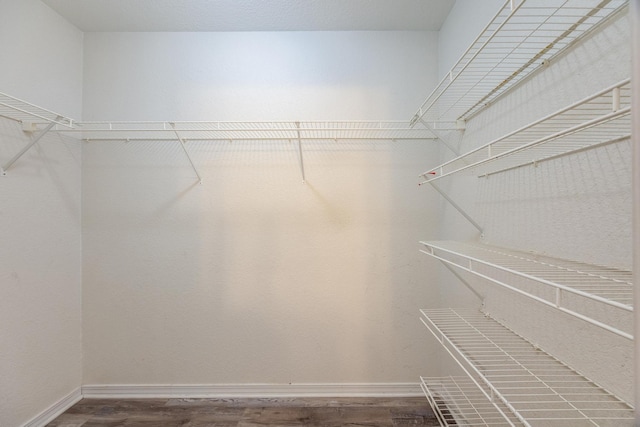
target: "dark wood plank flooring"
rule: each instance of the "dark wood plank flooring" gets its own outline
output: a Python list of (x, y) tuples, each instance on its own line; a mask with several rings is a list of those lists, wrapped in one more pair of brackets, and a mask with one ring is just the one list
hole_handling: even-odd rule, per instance
[(327, 427), (350, 426), (392, 427), (409, 426), (439, 426), (438, 422), (426, 399), (418, 398), (314, 398), (250, 399), (151, 399), (129, 400), (103, 399), (83, 399), (49, 424), (48, 427), (92, 427), (101, 426), (114, 427), (119, 426), (136, 427), (167, 426), (196, 427), (248, 427), (271, 426), (320, 426)]

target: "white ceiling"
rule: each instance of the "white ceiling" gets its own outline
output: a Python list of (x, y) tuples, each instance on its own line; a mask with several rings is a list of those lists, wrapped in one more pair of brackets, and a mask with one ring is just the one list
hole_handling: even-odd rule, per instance
[(41, 0), (84, 32), (141, 32), (172, 31), (322, 31), (407, 30), (439, 30), (455, 0)]

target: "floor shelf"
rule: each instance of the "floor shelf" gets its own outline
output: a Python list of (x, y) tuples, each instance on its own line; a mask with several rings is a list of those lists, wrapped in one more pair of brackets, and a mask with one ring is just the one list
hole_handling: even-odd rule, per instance
[[(477, 384), (472, 380), (468, 380), (459, 387), (450, 380), (438, 382), (429, 379), (423, 385), (435, 400), (435, 406), (449, 414), (472, 416), (475, 406), (484, 411), (499, 413), (498, 408), (505, 407), (511, 412), (504, 420), (513, 416), (521, 423), (512, 425), (569, 427), (592, 426), (633, 426), (634, 410), (626, 403), (575, 371), (557, 359), (546, 353), (495, 320), (479, 311), (446, 309), (421, 310), (423, 323)], [(490, 424), (481, 424), (460, 422), (442, 425), (494, 425)], [(486, 394), (500, 403), (492, 405)]]
[(493, 399), (468, 377), (457, 377), (427, 378), (421, 377), (421, 386), (428, 400), (435, 412), (441, 425), (445, 426), (523, 426), (524, 424), (516, 418), (502, 402)]
[(479, 243), (467, 243), (452, 241), (419, 242), (426, 248), (420, 251), (447, 264), (568, 314), (600, 327), (628, 339), (632, 339), (633, 312), (632, 301), (633, 295), (632, 272), (558, 259), (524, 252), (495, 247)]

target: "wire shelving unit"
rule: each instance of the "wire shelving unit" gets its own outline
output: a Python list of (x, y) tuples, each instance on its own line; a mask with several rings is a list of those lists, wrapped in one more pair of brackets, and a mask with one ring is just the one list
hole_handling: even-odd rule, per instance
[(507, 0), (498, 12), (452, 68), (426, 99), (412, 118), (410, 123), (414, 124), (421, 120), (431, 123), (446, 121), (468, 120), (534, 71), (542, 67), (555, 56), (627, 5), (627, 0)]
[(453, 174), (466, 171), (479, 176), (485, 176), (528, 165), (536, 164), (565, 155), (628, 139), (631, 133), (631, 83), (627, 79), (594, 94), (582, 100), (457, 157), (425, 172), (421, 175), (427, 179), (420, 184), (429, 183)]
[[(47, 124), (53, 123), (57, 128), (70, 130), (74, 128), (75, 121), (70, 118), (14, 97), (4, 93), (0, 92), (0, 117), (28, 125)], [(31, 129), (35, 130), (35, 127)]]
[(102, 140), (152, 140), (156, 141), (176, 139), (176, 131), (185, 140), (228, 141), (293, 140), (430, 140), (437, 137), (427, 128), (411, 128), (403, 121), (283, 121), (273, 122), (185, 121), (171, 122), (167, 121), (89, 122), (79, 122), (75, 129), (59, 129), (60, 131), (82, 139), (95, 141)]
[[(597, 426), (633, 426), (634, 410), (626, 403), (552, 356), (546, 353), (492, 318), (478, 311), (446, 309), (431, 310), (421, 310), (421, 321), (453, 357), (463, 370), (479, 379), (481, 387), (486, 387), (490, 397), (501, 402), (521, 424), (513, 425), (566, 427)], [(466, 386), (447, 396), (447, 409), (455, 412), (458, 407), (465, 408), (465, 414), (473, 413), (472, 405), (483, 411), (487, 404), (478, 400), (478, 391)], [(458, 425), (483, 425), (459, 423)]]
[(631, 272), (512, 250), (476, 243), (467, 243), (452, 241), (437, 241), (433, 242), (420, 242), (425, 248), (422, 252), (458, 269), (462, 270), (529, 298), (623, 337), (632, 340), (633, 318), (633, 289)]
[(381, 120), (377, 121), (77, 121), (4, 93), (0, 92), (0, 117), (31, 126), (29, 130), (36, 130), (52, 123), (51, 131), (74, 137), (78, 139), (97, 141), (154, 141), (177, 140), (178, 136), (184, 141), (195, 140), (204, 141), (317, 140), (335, 141), (344, 140), (434, 140), (437, 136), (427, 127), (411, 127), (404, 121)]
[(305, 177), (302, 142), (307, 141), (329, 142), (356, 141), (368, 142), (377, 141), (421, 141), (438, 139), (435, 133), (426, 126), (411, 126), (403, 121), (267, 121), (260, 122), (220, 121), (76, 121), (6, 94), (0, 92), (0, 118), (8, 119), (22, 124), (23, 130), (31, 132), (39, 131), (38, 135), (10, 160), (0, 166), (0, 176), (7, 176), (7, 170), (48, 132), (53, 132), (86, 141), (170, 141), (179, 143), (197, 178), (202, 184), (202, 178), (187, 148), (188, 142), (193, 141), (225, 142), (244, 141), (270, 141), (297, 142), (300, 171), (304, 183)]

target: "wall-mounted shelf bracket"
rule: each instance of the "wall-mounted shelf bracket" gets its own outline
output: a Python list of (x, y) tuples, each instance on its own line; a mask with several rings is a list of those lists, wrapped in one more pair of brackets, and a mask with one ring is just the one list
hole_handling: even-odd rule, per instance
[[(24, 147), (24, 148), (5, 164), (0, 168), (0, 176), (7, 176), (7, 170), (19, 159), (29, 150), (37, 143), (41, 140), (41, 138), (49, 132), (54, 126), (57, 122), (50, 122), (38, 135), (33, 138), (31, 142)], [(58, 120), (63, 118), (59, 116), (57, 119)]]
[(295, 122), (296, 129), (297, 135), (297, 141), (298, 147), (299, 161), (302, 178), (302, 183), (306, 182), (304, 165), (302, 148), (301, 143), (301, 141), (300, 122)]
[[(460, 151), (448, 141), (448, 139), (441, 134), (440, 129), (436, 128), (436, 126), (432, 126), (421, 117), (417, 117), (417, 121), (423, 124), (424, 127), (430, 131), (456, 156), (460, 156)], [(447, 130), (456, 130), (460, 132), (461, 135), (464, 131), (464, 121), (460, 121), (459, 120), (460, 124), (456, 123), (455, 129), (444, 129)], [(412, 126), (416, 123), (412, 120)]]
[[(484, 307), (484, 296), (474, 289), (474, 287), (465, 279), (450, 265), (446, 262), (441, 260), (441, 264), (449, 270), (456, 278), (476, 296), (481, 300)], [(423, 253), (427, 253), (425, 250), (419, 250)]]
[(192, 169), (193, 169), (198, 179), (200, 184), (202, 184), (202, 179), (187, 149), (186, 148), (186, 143), (184, 139), (182, 138), (178, 132), (175, 127), (175, 123), (170, 123), (171, 126), (176, 136), (177, 137), (182, 148), (191, 165)]
[(440, 188), (433, 182), (429, 182), (430, 185), (444, 197), (446, 201), (450, 203), (452, 207), (453, 207), (466, 219), (480, 232), (481, 237), (484, 237), (483, 228), (459, 205), (444, 191)]

